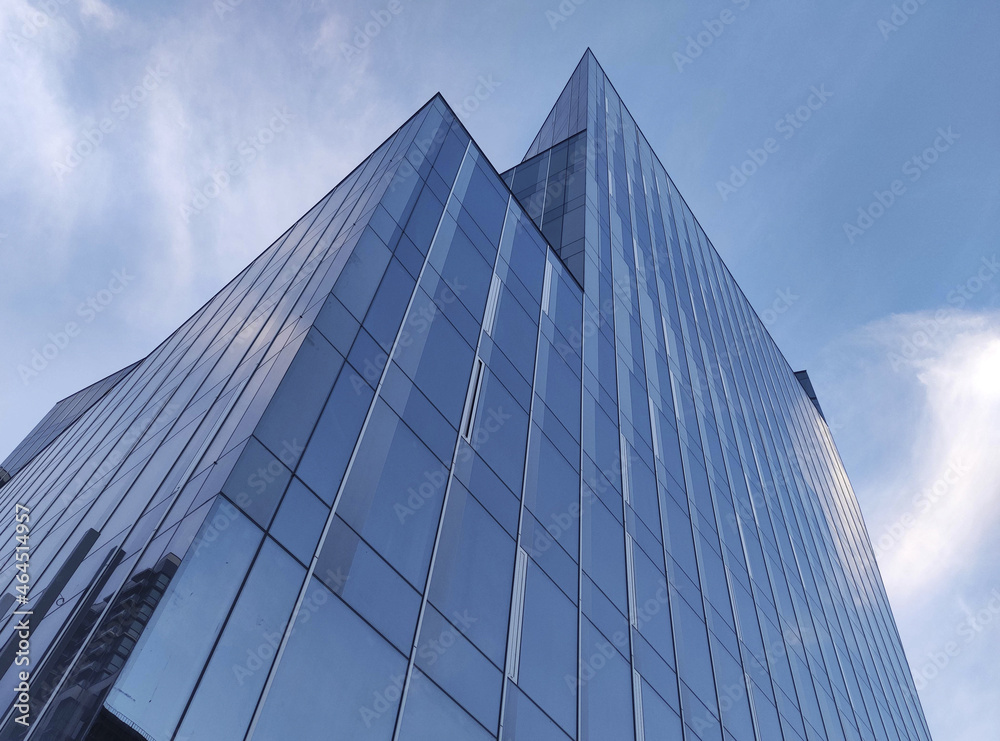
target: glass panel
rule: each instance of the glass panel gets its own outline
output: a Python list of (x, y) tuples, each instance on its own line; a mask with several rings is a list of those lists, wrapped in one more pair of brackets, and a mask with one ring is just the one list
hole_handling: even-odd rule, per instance
[(443, 689), (454, 698), (481, 723), (495, 732), (498, 726), (502, 681), (502, 673), (461, 634), (477, 621), (476, 617), (466, 613), (456, 613), (451, 623), (432, 606), (428, 606), (424, 614), (416, 651), (416, 664)]
[(639, 548), (633, 548), (633, 556), (638, 628), (651, 645), (669, 662), (673, 663), (672, 633), (668, 603), (668, 589), (665, 576)]
[(465, 185), (463, 171), (457, 182), (455, 195), (461, 199), (464, 206), (471, 214), (486, 235), (499, 235), (508, 200), (501, 194), (502, 187), (494, 174), (488, 171), (477, 163), (471, 172), (471, 176)]
[(514, 566), (515, 545), (513, 540), (473, 497), (461, 485), (453, 485), (438, 548), (430, 591), (430, 600), (462, 628), (463, 633), (499, 667), (503, 667), (507, 634), (508, 616)]
[(528, 416), (494, 375), (486, 371), (483, 379), (472, 437), (472, 446), (511, 490), (518, 491), (522, 488), (528, 421)]
[(536, 314), (530, 315), (508, 290), (502, 290), (497, 309), (492, 335), (498, 347), (526, 379), (531, 379), (535, 358), (535, 344), (533, 340), (537, 334), (537, 324), (533, 316), (537, 315), (537, 307), (533, 308)]
[[(200, 532), (198, 544), (182, 563), (108, 697), (105, 704), (155, 738), (170, 738), (252, 560), (263, 537), (263, 532), (224, 499), (219, 501)], [(204, 536), (211, 527), (222, 533), (210, 542)]]
[(576, 558), (579, 538), (578, 520), (580, 504), (580, 483), (578, 471), (560, 454), (558, 450), (538, 428), (534, 427), (532, 431), (525, 481), (524, 503), (570, 555)]
[(400, 576), (338, 516), (336, 516), (320, 554), (315, 573), (325, 584), (356, 610), (401, 650), (408, 652), (412, 645), (420, 604), (419, 594)]
[(678, 673), (682, 681), (692, 688), (704, 703), (714, 708), (716, 704), (715, 687), (709, 650), (706, 625), (682, 598), (675, 597), (676, 593), (672, 593), (670, 601), (674, 615), (675, 643), (677, 654)]
[(399, 741), (489, 741), (494, 738), (467, 713), (429, 680), (420, 670), (414, 669), (408, 688), (407, 699), (403, 714), (399, 736)]
[(318, 331), (311, 330), (304, 340), (255, 431), (255, 436), (291, 468), (296, 464), (320, 414), (343, 362), (343, 358)]
[(330, 510), (295, 477), (290, 485), (269, 532), (297, 558), (304, 564), (310, 563)]
[(366, 329), (385, 351), (389, 350), (397, 333), (410, 297), (415, 286), (415, 281), (397, 260), (392, 260), (387, 269), (385, 275), (363, 324)]
[(617, 606), (623, 613), (627, 608), (624, 533), (622, 526), (588, 488), (584, 497), (583, 544), (582, 554), (584, 571), (592, 577), (594, 581)]
[[(546, 341), (541, 343), (539, 349), (539, 362), (536, 374), (536, 392), (572, 434), (577, 437), (580, 425), (581, 385), (580, 379), (552, 344)], [(575, 356), (566, 352), (565, 357), (572, 361)], [(575, 360), (579, 365), (579, 357)]]
[(391, 253), (371, 228), (365, 228), (337, 280), (333, 293), (354, 316), (360, 320), (366, 313), (391, 257)]
[(373, 389), (348, 366), (340, 375), (301, 460), (296, 475), (312, 488), (328, 505), (332, 504), (340, 485), (374, 394)]
[[(682, 739), (681, 721), (677, 713), (643, 680), (642, 687), (642, 711), (645, 733), (647, 738), (656, 739)], [(753, 739), (752, 733), (748, 738)]]
[(428, 264), (432, 265), (451, 288), (459, 299), (477, 319), (482, 315), (490, 285), (492, 265), (486, 261), (470, 239), (450, 215), (446, 214), (441, 223), (428, 259)]
[(261, 444), (255, 438), (251, 437), (244, 448), (232, 472), (223, 487), (223, 492), (259, 524), (266, 529), (291, 478), (291, 472)]
[(305, 570), (271, 540), (266, 539), (247, 581), (178, 731), (178, 738), (210, 738), (214, 741), (240, 741), (244, 736), (305, 575)]
[(465, 399), (474, 352), (428, 295), (420, 288), (415, 296), (392, 358), (449, 420), (457, 426)]
[[(612, 645), (586, 618), (583, 622), (583, 640), (581, 646), (581, 738), (590, 741), (600, 741), (607, 739), (629, 738), (633, 736), (632, 676), (629, 665)], [(660, 737), (656, 732), (652, 737)]]
[(399, 702), (400, 692), (407, 665), (406, 659), (341, 601), (313, 579), (305, 602), (299, 613), (263, 707), (253, 738), (266, 739), (365, 739), (385, 741), (391, 737)]
[(572, 735), (576, 729), (577, 631), (577, 608), (536, 565), (529, 563), (526, 586), (519, 668), (519, 685), (532, 699)]
[(405, 229), (406, 234), (421, 253), (426, 254), (444, 209), (444, 205), (433, 193), (429, 188), (424, 187), (417, 200)]
[(345, 487), (338, 513), (397, 570), (418, 589), (423, 588), (449, 471), (382, 401), (378, 401)]
[(515, 685), (508, 683), (508, 691), (503, 728), (503, 741), (569, 741), (569, 737), (525, 695)]

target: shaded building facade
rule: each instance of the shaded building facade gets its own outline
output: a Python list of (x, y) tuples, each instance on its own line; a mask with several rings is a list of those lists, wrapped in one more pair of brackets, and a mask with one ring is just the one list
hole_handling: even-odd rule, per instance
[[(520, 163), (500, 174), (440, 97), (436, 96), (207, 304), (143, 360), (98, 384), (18, 450), (17, 469), (0, 491), (7, 532), (19, 503), (31, 512), (32, 689), (27, 730), (13, 706), (2, 720), (0, 739), (506, 739), (700, 739), (705, 740), (930, 739), (858, 506), (814, 393), (789, 367), (589, 50)], [(0, 588), (15, 595), (17, 556), (4, 546)], [(7, 600), (0, 642), (16, 641), (14, 603)], [(18, 667), (3, 664), (0, 690), (13, 699)]]

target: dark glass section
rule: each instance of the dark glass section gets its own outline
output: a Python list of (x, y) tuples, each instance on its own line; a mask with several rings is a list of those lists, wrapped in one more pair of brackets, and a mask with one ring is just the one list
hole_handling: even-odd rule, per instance
[(799, 381), (810, 400), (816, 408), (820, 415), (824, 416), (816, 393), (810, 378), (806, 370), (795, 371), (795, 378)]

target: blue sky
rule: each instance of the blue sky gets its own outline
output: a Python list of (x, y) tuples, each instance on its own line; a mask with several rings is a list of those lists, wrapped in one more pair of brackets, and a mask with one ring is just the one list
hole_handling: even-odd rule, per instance
[(0, 367), (0, 455), (6, 455), (56, 400), (146, 354), (435, 93), (441, 90), (500, 171), (519, 161), (585, 48), (590, 46), (792, 365), (809, 369), (864, 511), (932, 730), (938, 741), (970, 741), (993, 737), (1000, 726), (1000, 683), (994, 661), (1000, 653), (1000, 424), (1000, 44), (1000, 7), (989, 0), (812, 4), (742, 0), (627, 2), (450, 3), (409, 1), (272, 3), (232, 0), (116, 4), (93, 0), (5, 1), (0, 8), (0, 323), (5, 349)]

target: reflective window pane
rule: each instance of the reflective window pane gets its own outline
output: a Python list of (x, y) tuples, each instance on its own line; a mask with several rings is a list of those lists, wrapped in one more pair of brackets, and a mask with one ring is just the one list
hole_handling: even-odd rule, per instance
[(304, 564), (309, 564), (327, 519), (328, 509), (312, 492), (295, 477), (291, 483), (280, 506), (269, 531), (271, 535), (287, 548)]
[(264, 739), (367, 739), (383, 741), (391, 737), (399, 702), (399, 689), (406, 670), (406, 659), (340, 600), (313, 578), (306, 595), (312, 599), (300, 610), (263, 707), (254, 737)]
[(466, 712), (427, 678), (419, 669), (414, 669), (408, 688), (407, 701), (404, 709), (399, 737), (399, 741), (489, 741), (494, 738)]
[(195, 693), (178, 732), (180, 739), (186, 736), (210, 738), (217, 741), (238, 741), (243, 738), (305, 575), (305, 569), (268, 538), (262, 547), (236, 605)]
[(170, 738), (252, 560), (263, 537), (263, 532), (224, 499), (219, 501), (200, 532), (197, 544), (183, 561), (106, 700), (108, 706), (157, 738)]
[(337, 515), (332, 524), (319, 557), (315, 573), (320, 580), (349, 604), (402, 651), (408, 651), (412, 645), (420, 604), (420, 595), (396, 572)]
[(577, 632), (577, 608), (536, 565), (529, 563), (525, 595), (519, 675), (519, 685), (528, 695), (566, 730), (573, 734), (576, 730)]
[(447, 479), (447, 469), (383, 402), (378, 401), (345, 487), (342, 501), (338, 506), (338, 513), (396, 569), (416, 587), (422, 589), (426, 574)]
[(472, 496), (461, 486), (453, 486), (439, 543), (429, 598), (445, 615), (454, 620), (456, 615), (462, 616), (459, 626), (464, 634), (498, 666), (503, 667), (507, 635), (508, 615), (514, 563), (514, 541)]

